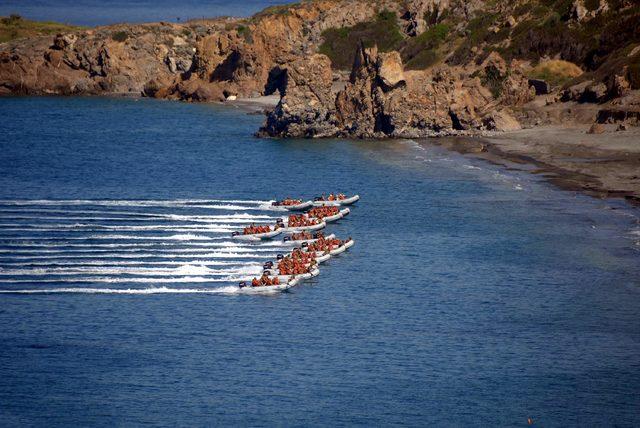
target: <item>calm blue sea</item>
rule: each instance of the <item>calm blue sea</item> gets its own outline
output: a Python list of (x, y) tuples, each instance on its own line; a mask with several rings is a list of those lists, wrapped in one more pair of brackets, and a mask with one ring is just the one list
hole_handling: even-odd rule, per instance
[[(524, 426), (531, 417), (537, 426), (637, 426), (640, 422), (640, 228), (637, 211), (618, 201), (602, 201), (552, 187), (529, 174), (499, 167), (413, 141), (301, 141), (257, 140), (251, 136), (263, 119), (237, 108), (158, 101), (97, 98), (0, 98), (0, 422), (6, 426), (218, 425), (301, 426), (399, 425)], [(341, 191), (362, 195), (350, 216), (327, 229), (341, 237), (354, 236), (356, 247), (323, 265), (319, 277), (288, 292), (267, 297), (228, 293), (237, 278), (259, 272), (261, 263), (280, 251), (276, 244), (240, 245), (229, 241), (229, 233), (249, 222), (271, 221), (282, 213), (266, 209), (271, 198)]]
[(33, 20), (49, 20), (78, 25), (93, 26), (127, 22), (132, 23), (166, 21), (174, 22), (197, 18), (208, 18), (222, 16), (249, 16), (267, 7), (288, 2), (279, 0), (125, 0), (1, 0), (0, 5), (0, 16), (6, 16), (16, 13)]

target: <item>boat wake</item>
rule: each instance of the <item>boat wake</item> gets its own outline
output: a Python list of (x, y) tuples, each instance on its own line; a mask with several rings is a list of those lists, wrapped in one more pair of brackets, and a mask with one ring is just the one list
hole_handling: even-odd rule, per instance
[(157, 287), (138, 289), (123, 289), (101, 288), (63, 288), (41, 289), (5, 290), (0, 290), (0, 294), (109, 294), (132, 295), (172, 294), (239, 294), (240, 290), (236, 285), (216, 288), (179, 288)]
[[(237, 293), (239, 289), (235, 283), (260, 274), (265, 260), (274, 259), (277, 253), (288, 247), (279, 242), (233, 242), (230, 233), (253, 223), (273, 223), (279, 215), (268, 200), (178, 199), (172, 200), (0, 200), (0, 294), (54, 294), (58, 293), (117, 294), (204, 294)], [(106, 284), (122, 284), (123, 289), (110, 287)], [(135, 288), (137, 284), (148, 284), (148, 288)], [(51, 284), (60, 284), (60, 288), (52, 288)], [(216, 287), (204, 284), (221, 284)], [(16, 284), (24, 285), (18, 290)]]

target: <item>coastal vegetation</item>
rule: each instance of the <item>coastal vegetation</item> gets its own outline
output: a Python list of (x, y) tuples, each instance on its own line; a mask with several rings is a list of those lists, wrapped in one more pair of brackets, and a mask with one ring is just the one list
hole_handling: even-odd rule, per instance
[[(348, 70), (351, 65), (351, 59), (359, 43), (377, 44), (381, 52), (396, 50), (400, 53), (406, 69), (421, 70), (443, 63), (452, 66), (464, 66), (471, 62), (480, 62), (492, 52), (498, 52), (506, 61), (517, 60), (528, 61), (533, 68), (529, 75), (545, 80), (556, 87), (594, 77), (600, 79), (614, 70), (627, 69), (629, 78), (634, 88), (638, 86), (638, 63), (635, 55), (629, 55), (629, 48), (640, 43), (640, 5), (623, 0), (530, 0), (511, 3), (498, 0), (473, 4), (477, 8), (469, 20), (461, 19), (460, 14), (434, 7), (423, 15), (424, 30), (413, 35), (404, 31), (408, 25), (407, 17), (385, 9), (373, 19), (348, 27), (327, 28), (322, 34), (322, 43), (318, 52), (328, 55), (334, 68)], [(543, 65), (538, 64), (541, 58), (556, 59), (560, 62), (547, 62)]]
[(118, 32), (114, 32), (111, 37), (114, 41), (120, 42), (124, 42), (128, 39), (128, 35), (126, 31), (116, 31)]
[(332, 28), (323, 32), (322, 35), (324, 42), (319, 48), (319, 52), (328, 56), (331, 60), (334, 67), (340, 69), (349, 69), (352, 65), (354, 56), (360, 42), (363, 42), (368, 47), (376, 45), (381, 52), (385, 52), (395, 50), (404, 39), (399, 26), (396, 13), (387, 10), (383, 10), (376, 15), (375, 20), (359, 23), (352, 27)]
[(561, 60), (546, 60), (548, 61), (543, 61), (533, 68), (529, 74), (530, 77), (546, 81), (553, 86), (561, 86), (584, 73), (577, 65), (570, 62)]
[(13, 40), (38, 36), (55, 34), (61, 32), (66, 32), (79, 30), (83, 27), (74, 26), (53, 22), (32, 21), (24, 18), (19, 15), (14, 14), (7, 17), (0, 17), (0, 43), (8, 42)]

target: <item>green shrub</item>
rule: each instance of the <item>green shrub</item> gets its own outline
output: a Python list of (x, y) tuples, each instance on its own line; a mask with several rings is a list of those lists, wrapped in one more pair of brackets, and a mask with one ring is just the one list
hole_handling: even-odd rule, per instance
[(496, 21), (497, 14), (489, 13), (483, 13), (472, 20), (470, 20), (466, 28), (466, 36), (462, 43), (457, 48), (449, 60), (450, 64), (457, 65), (465, 63), (473, 57), (471, 48), (476, 47), (485, 41), (490, 36), (489, 27)]
[(20, 15), (14, 14), (7, 17), (0, 18), (0, 43), (6, 42), (21, 38), (33, 37), (43, 35), (48, 35), (67, 32), (76, 31), (82, 28), (53, 22), (37, 21), (33, 21), (22, 18)]
[(522, 16), (532, 11), (533, 7), (533, 3), (529, 2), (518, 6), (514, 11), (514, 15), (517, 16)]
[(403, 39), (400, 29), (397, 23), (397, 18), (396, 13), (384, 10), (378, 13), (374, 21), (363, 22), (351, 27), (337, 28), (332, 28), (325, 30), (322, 34), (324, 41), (320, 47), (319, 52), (325, 54), (331, 59), (333, 67), (339, 69), (348, 69), (352, 66), (355, 53), (360, 42), (362, 42), (367, 48), (376, 44), (381, 52), (387, 52), (398, 48)]
[(112, 40), (116, 41), (117, 42), (125, 42), (128, 38), (128, 33), (124, 31), (119, 31), (112, 34)]
[(23, 20), (22, 16), (17, 14), (12, 14), (8, 17), (5, 17), (1, 19), (1, 23), (5, 25), (15, 25), (19, 23)]
[(299, 5), (301, 3), (291, 3), (287, 4), (270, 6), (266, 8), (254, 15), (254, 17), (257, 17), (273, 15), (286, 15), (290, 13), (291, 8)]
[(437, 50), (443, 41), (445, 41), (449, 33), (449, 26), (445, 24), (437, 24), (427, 30), (420, 35), (414, 38), (408, 40), (401, 50), (402, 57), (408, 69), (424, 69), (436, 63), (438, 59)]
[(489, 89), (495, 99), (499, 98), (503, 90), (505, 79), (509, 76), (505, 75), (502, 75), (498, 69), (494, 67), (487, 67), (485, 71), (481, 78), (482, 84)]
[(439, 59), (439, 57), (436, 51), (432, 49), (423, 50), (418, 53), (412, 58), (405, 62), (405, 68), (411, 70), (422, 70), (430, 67), (437, 63)]
[(590, 11), (594, 11), (598, 9), (599, 7), (600, 1), (598, 0), (585, 0), (584, 4), (586, 8)]

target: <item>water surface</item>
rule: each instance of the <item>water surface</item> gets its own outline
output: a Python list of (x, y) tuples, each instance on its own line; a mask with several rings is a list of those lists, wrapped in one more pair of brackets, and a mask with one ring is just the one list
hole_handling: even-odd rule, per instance
[[(639, 400), (640, 229), (636, 211), (617, 201), (602, 201), (554, 188), (527, 174), (506, 170), (417, 142), (311, 141), (256, 140), (251, 136), (263, 118), (233, 108), (146, 100), (78, 98), (17, 98), (0, 100), (0, 325), (0, 415), (5, 424), (89, 425), (133, 424), (368, 425), (524, 425), (528, 416), (544, 426), (637, 425)], [(339, 190), (363, 196), (351, 215), (328, 230), (344, 237), (351, 234), (358, 244), (348, 253), (325, 264), (318, 278), (287, 293), (268, 297), (215, 293), (273, 253), (269, 247), (223, 249), (230, 231), (252, 216), (274, 217), (281, 214), (263, 209), (267, 200), (286, 195), (308, 196)], [(79, 292), (30, 294), (14, 292), (62, 289)], [(161, 293), (165, 290), (209, 290), (199, 294)]]
[(95, 0), (3, 0), (0, 4), (0, 16), (7, 16), (11, 14), (19, 14), (29, 19), (60, 22), (86, 26), (104, 25), (127, 22), (132, 23), (167, 21), (174, 22), (192, 19), (209, 18), (223, 16), (231, 16), (240, 17), (249, 16), (267, 7), (282, 4), (282, 0), (184, 0), (179, 2), (168, 0), (117, 0), (113, 1)]

